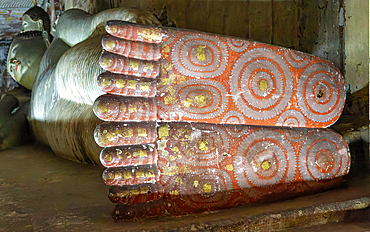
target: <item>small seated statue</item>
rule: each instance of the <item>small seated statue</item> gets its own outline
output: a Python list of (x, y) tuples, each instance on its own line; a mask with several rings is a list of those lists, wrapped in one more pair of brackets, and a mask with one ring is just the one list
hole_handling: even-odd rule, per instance
[(22, 33), (14, 39), (9, 51), (7, 62), (9, 72), (19, 83), (32, 91), (28, 121), (37, 140), (46, 144), (59, 156), (78, 162), (101, 164), (107, 168), (102, 175), (105, 183), (112, 186), (109, 193), (111, 201), (119, 204), (113, 214), (116, 220), (168, 214), (175, 215), (221, 209), (252, 202), (262, 202), (333, 186), (340, 177), (348, 173), (350, 161), (348, 146), (340, 135), (325, 129), (315, 129), (329, 126), (337, 120), (343, 108), (345, 96), (344, 80), (339, 71), (329, 62), (318, 57), (283, 48), (242, 39), (180, 29), (162, 28), (155, 17), (146, 12), (130, 9), (113, 9), (90, 15), (79, 10), (67, 10), (59, 19), (52, 43), (46, 16), (36, 6), (25, 13)]

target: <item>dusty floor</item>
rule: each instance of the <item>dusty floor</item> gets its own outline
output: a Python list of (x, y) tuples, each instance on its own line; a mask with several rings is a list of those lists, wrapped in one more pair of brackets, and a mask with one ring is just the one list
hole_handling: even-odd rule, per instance
[[(298, 231), (326, 231), (334, 229), (338, 231), (370, 231), (370, 175), (362, 172), (353, 174), (341, 188), (310, 196), (302, 197), (282, 202), (277, 202), (269, 204), (239, 207), (215, 213), (175, 218), (152, 219), (138, 222), (114, 222), (109, 215), (113, 206), (107, 198), (107, 188), (101, 180), (102, 168), (78, 164), (57, 157), (47, 148), (34, 145), (29, 145), (6, 151), (0, 153), (0, 231), (144, 231), (152, 230), (157, 231), (225, 231), (227, 227), (230, 232), (248, 228), (252, 231), (268, 231), (272, 229), (281, 229), (293, 226), (290, 231), (296, 231), (298, 226), (304, 226), (341, 220), (345, 222), (330, 224), (325, 226), (301, 228)], [(333, 211), (339, 214), (327, 213)], [(301, 216), (298, 221), (297, 214)]]

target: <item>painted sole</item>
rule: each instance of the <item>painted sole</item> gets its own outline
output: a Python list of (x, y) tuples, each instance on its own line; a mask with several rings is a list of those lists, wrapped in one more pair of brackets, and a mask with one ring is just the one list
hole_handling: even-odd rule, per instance
[[(103, 172), (103, 181), (112, 187), (108, 195), (112, 202), (126, 205), (143, 204), (152, 201), (173, 201), (181, 212), (198, 212), (228, 208), (241, 204), (268, 201), (269, 195), (273, 192), (277, 195), (293, 191), (296, 184), (304, 186), (301, 193), (309, 191), (310, 187), (318, 189), (316, 182), (338, 178), (348, 173), (350, 166), (350, 155), (347, 144), (339, 134), (327, 129), (304, 129), (233, 125), (224, 125), (197, 123), (162, 123), (157, 127), (156, 134), (157, 140), (151, 144), (109, 147), (104, 148), (100, 155), (101, 163), (108, 168)], [(323, 184), (320, 188), (326, 188)]]
[[(344, 80), (338, 69), (330, 62), (315, 56), (288, 49), (247, 40), (179, 29), (157, 28), (123, 22), (111, 21), (106, 24), (106, 30), (112, 35), (103, 39), (102, 46), (106, 51), (100, 58), (100, 66), (107, 71), (99, 76), (98, 84), (102, 91), (109, 93), (98, 98), (94, 105), (94, 112), (100, 119), (108, 121), (133, 121), (137, 120), (201, 122), (220, 124), (236, 124), (320, 128), (328, 127), (338, 119), (343, 109), (346, 93)], [(149, 108), (131, 112), (137, 114), (134, 119), (124, 110), (128, 108), (140, 108), (144, 101), (148, 101)], [(150, 118), (146, 117), (150, 112), (154, 116)]]

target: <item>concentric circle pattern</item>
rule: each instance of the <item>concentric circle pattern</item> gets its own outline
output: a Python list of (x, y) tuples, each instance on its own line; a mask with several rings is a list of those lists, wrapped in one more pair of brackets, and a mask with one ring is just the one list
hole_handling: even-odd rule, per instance
[(287, 183), (294, 180), (295, 172), (295, 153), (293, 148), (285, 136), (274, 130), (262, 129), (247, 136), (240, 144), (236, 152), (234, 163), (235, 169), (235, 176), (241, 189), (253, 187), (262, 187), (274, 185), (282, 183)]
[(235, 52), (242, 52), (246, 50), (249, 44), (249, 42), (248, 40), (244, 40), (235, 38), (227, 38), (227, 44), (230, 49)]
[(253, 119), (262, 120), (271, 118), (282, 112), (285, 108), (291, 97), (293, 89), (293, 82), (292, 75), (288, 66), (282, 57), (269, 49), (257, 48), (244, 53), (235, 63), (230, 80), (230, 86), (232, 95), (235, 103), (238, 108), (245, 116)]
[(299, 167), (300, 173), (304, 181), (319, 180), (330, 179), (347, 174), (349, 170), (349, 161), (350, 159), (347, 145), (345, 143), (340, 137), (340, 136), (329, 130), (318, 130), (318, 131), (310, 135), (303, 144), (299, 152)]
[(293, 143), (297, 143), (302, 141), (306, 139), (308, 134), (308, 129), (304, 128), (288, 128), (290, 129), (285, 129), (284, 132), (288, 139)]
[(190, 34), (186, 34), (177, 40), (172, 47), (171, 55), (171, 59), (175, 69), (180, 73), (188, 77), (203, 78), (210, 78), (218, 76), (224, 72), (228, 62), (228, 53), (226, 44), (216, 36), (201, 34), (196, 34), (192, 33)]
[(344, 105), (345, 97), (344, 84), (342, 80), (341, 75), (335, 67), (324, 63), (316, 63), (306, 68), (300, 77), (298, 82), (297, 89), (298, 104), (303, 114), (308, 118), (316, 122), (327, 122), (338, 116), (341, 112)]
[(222, 122), (228, 124), (244, 124), (245, 122), (244, 115), (237, 111), (230, 111), (226, 113), (226, 114), (223, 118)]
[(287, 110), (281, 114), (276, 123), (276, 126), (293, 127), (305, 127), (306, 123), (306, 121), (304, 117), (299, 111), (295, 110)]
[(216, 81), (206, 80), (188, 80), (183, 83), (175, 86), (177, 99), (177, 103), (174, 107), (177, 114), (181, 117), (186, 117), (194, 119), (207, 119), (217, 117), (221, 115), (224, 112), (228, 105), (228, 101), (227, 92), (224, 86)]
[(303, 53), (302, 52), (288, 49), (285, 49), (284, 52), (286, 59), (290, 65), (296, 68), (303, 68), (307, 66), (311, 60), (310, 55)]
[(231, 194), (227, 194), (227, 191), (232, 191), (233, 187), (232, 182), (228, 173), (222, 170), (218, 169), (199, 169), (190, 174), (184, 176), (183, 180), (183, 184), (179, 193), (182, 197), (186, 205), (192, 208), (199, 208), (212, 210), (213, 209), (218, 209), (228, 204)]

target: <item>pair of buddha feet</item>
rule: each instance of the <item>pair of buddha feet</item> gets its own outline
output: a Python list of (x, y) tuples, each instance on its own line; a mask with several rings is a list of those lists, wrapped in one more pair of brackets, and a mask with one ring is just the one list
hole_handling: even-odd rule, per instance
[[(100, 156), (101, 163), (107, 167), (103, 174), (104, 183), (112, 186), (109, 193), (111, 201), (119, 204), (113, 216), (117, 219), (168, 214), (172, 215), (228, 208), (239, 204), (260, 201), (273, 192), (281, 194), (291, 188), (289, 184), (330, 179), (344, 175), (349, 171), (350, 158), (347, 145), (341, 136), (329, 130), (307, 128), (322, 128), (333, 124), (339, 117), (345, 101), (344, 81), (339, 71), (329, 62), (320, 58), (292, 50), (240, 39), (178, 29), (158, 28), (111, 20), (105, 25), (109, 35), (101, 41), (105, 51), (100, 58), (100, 66), (107, 71), (98, 76), (98, 87), (107, 94), (100, 96), (94, 103), (94, 115), (105, 121), (95, 129), (95, 140), (103, 149)], [(260, 126), (283, 126), (279, 127), (264, 127)], [(293, 127), (307, 127), (298, 129)]]

